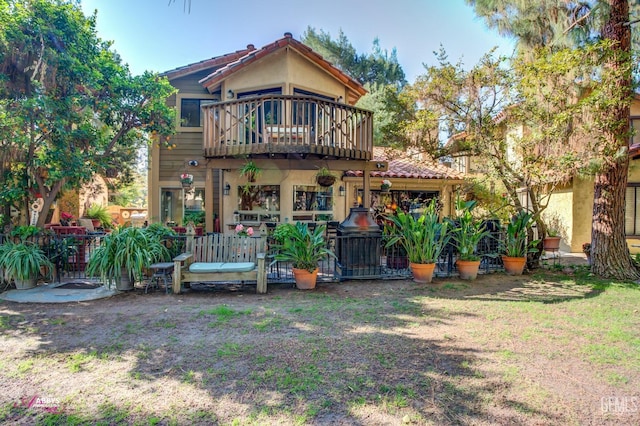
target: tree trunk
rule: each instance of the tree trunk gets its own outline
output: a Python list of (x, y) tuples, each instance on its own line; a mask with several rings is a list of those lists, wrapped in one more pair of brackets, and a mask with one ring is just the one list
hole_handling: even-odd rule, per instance
[[(609, 158), (609, 162), (603, 170), (595, 176), (594, 187), (593, 218), (591, 258), (593, 263), (592, 270), (596, 275), (608, 278), (634, 280), (640, 279), (640, 275), (630, 255), (625, 236), (624, 204), (628, 174), (629, 160), (627, 155), (623, 155), (621, 159)], [(624, 68), (629, 60), (631, 34), (629, 24), (629, 0), (608, 0), (610, 7), (610, 15), (602, 30), (602, 37), (616, 41), (615, 55), (603, 65), (612, 69)], [(616, 107), (610, 109), (608, 119), (611, 124), (606, 132), (608, 153), (616, 152), (618, 148), (627, 151), (629, 138), (629, 101), (632, 91), (630, 70), (619, 77), (617, 87), (628, 88), (628, 92), (620, 98)]]

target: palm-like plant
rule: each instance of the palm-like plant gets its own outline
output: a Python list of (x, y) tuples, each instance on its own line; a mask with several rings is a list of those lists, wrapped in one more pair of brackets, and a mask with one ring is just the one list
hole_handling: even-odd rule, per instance
[(449, 223), (440, 221), (433, 201), (425, 210), (423, 214), (416, 219), (413, 215), (398, 210), (396, 215), (386, 216), (387, 222), (385, 225), (385, 233), (390, 236), (387, 240), (386, 246), (387, 248), (397, 244), (404, 248), (411, 263), (427, 264), (432, 263), (436, 263), (446, 245), (450, 239), (450, 234), (448, 231)]
[(515, 215), (507, 226), (506, 230), (505, 239), (502, 245), (502, 250), (507, 257), (526, 257), (528, 253), (536, 252), (538, 250), (534, 247), (538, 244), (539, 240), (532, 241), (527, 245), (527, 230), (532, 221), (532, 215), (525, 211), (521, 211), (516, 215)]
[(289, 237), (283, 243), (276, 246), (277, 253), (275, 259), (279, 261), (288, 261), (292, 262), (294, 268), (307, 270), (312, 273), (317, 267), (319, 262), (328, 256), (336, 258), (334, 252), (328, 248), (324, 236), (326, 225), (320, 225), (311, 230), (306, 223), (297, 222), (295, 225), (291, 224), (285, 225), (291, 227), (286, 231)]
[(461, 211), (453, 225), (452, 236), (456, 244), (459, 256), (459, 259), (467, 261), (476, 261), (480, 259), (476, 252), (479, 242), (485, 237), (490, 234), (483, 223), (475, 219), (472, 212), (477, 203), (475, 200), (467, 201), (458, 200), (456, 208)]

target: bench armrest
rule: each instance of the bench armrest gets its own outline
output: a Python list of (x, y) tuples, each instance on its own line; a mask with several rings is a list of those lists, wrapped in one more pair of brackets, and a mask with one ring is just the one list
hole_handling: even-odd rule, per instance
[(187, 260), (194, 256), (193, 255), (192, 253), (182, 253), (174, 258), (173, 261), (176, 262), (182, 262)]

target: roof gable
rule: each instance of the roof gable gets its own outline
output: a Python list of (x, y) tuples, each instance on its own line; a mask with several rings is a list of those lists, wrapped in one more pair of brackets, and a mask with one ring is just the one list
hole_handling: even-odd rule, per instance
[(279, 51), (288, 47), (292, 48), (302, 56), (316, 65), (346, 86), (349, 90), (351, 95), (349, 100), (354, 102), (368, 91), (356, 80), (350, 77), (344, 73), (327, 61), (320, 55), (307, 46), (293, 38), (290, 33), (285, 33), (284, 37), (259, 49), (249, 51), (241, 57), (219, 68), (199, 82), (208, 89), (218, 85), (232, 74), (247, 67), (266, 56), (271, 55)]
[(185, 76), (204, 70), (209, 69), (213, 70), (222, 67), (239, 59), (256, 49), (253, 44), (249, 44), (246, 49), (240, 50), (201, 61), (176, 68), (172, 70), (166, 71), (160, 74), (161, 76), (165, 76), (170, 80)]

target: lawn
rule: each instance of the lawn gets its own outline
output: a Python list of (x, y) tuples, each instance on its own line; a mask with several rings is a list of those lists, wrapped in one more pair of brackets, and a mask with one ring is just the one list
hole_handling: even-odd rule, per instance
[(583, 267), (570, 274), (543, 270), (519, 278), (499, 274), (481, 276), (474, 283), (442, 278), (428, 285), (404, 281), (357, 281), (321, 285), (314, 291), (298, 291), (287, 285), (272, 285), (265, 296), (251, 291), (197, 291), (175, 296), (138, 290), (109, 299), (73, 304), (51, 305), (0, 303), (0, 422), (22, 424), (219, 424), (230, 425), (287, 424), (435, 425), (450, 424), (559, 424), (640, 424), (640, 291), (636, 284), (604, 282), (590, 276)]

